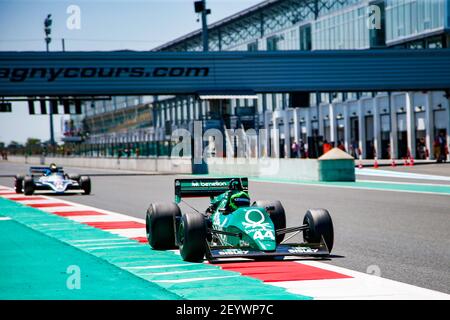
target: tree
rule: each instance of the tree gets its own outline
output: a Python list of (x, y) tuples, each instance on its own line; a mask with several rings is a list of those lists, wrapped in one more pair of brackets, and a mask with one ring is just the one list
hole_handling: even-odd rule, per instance
[(8, 149), (16, 149), (24, 146), (22, 145), (16, 141), (11, 141), (8, 146)]
[(42, 145), (41, 144), (41, 140), (36, 138), (28, 138), (26, 143), (25, 145), (28, 149), (30, 146), (30, 148), (38, 146)]
[(27, 154), (30, 155), (40, 153), (41, 145), (41, 140), (36, 138), (28, 138), (25, 145), (25, 149)]

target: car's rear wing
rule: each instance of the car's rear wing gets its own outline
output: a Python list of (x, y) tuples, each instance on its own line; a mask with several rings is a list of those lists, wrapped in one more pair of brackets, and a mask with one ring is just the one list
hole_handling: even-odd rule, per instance
[[(50, 169), (50, 167), (41, 166), (39, 167), (30, 167), (30, 171), (29, 169), (31, 175), (42, 175), (49, 171)], [(61, 167), (57, 167), (57, 172), (63, 172), (63, 168)]]
[(229, 190), (229, 183), (234, 179), (239, 179), (244, 191), (248, 191), (248, 178), (198, 178), (194, 179), (175, 179), (175, 202), (178, 203), (180, 202), (182, 198), (191, 197), (213, 197), (221, 194)]

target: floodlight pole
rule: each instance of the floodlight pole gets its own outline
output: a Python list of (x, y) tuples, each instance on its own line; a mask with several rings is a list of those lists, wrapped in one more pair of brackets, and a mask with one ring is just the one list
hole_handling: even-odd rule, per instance
[[(48, 54), (49, 50), (49, 44), (51, 41), (50, 35), (51, 33), (51, 26), (52, 22), (51, 18), (51, 14), (48, 14), (44, 22), (44, 31), (46, 35), (45, 39), (46, 45), (46, 51)], [(52, 103), (50, 103), (49, 108), (50, 129), (50, 145), (53, 146), (55, 145), (54, 133), (53, 112), (53, 107)]]
[(208, 13), (206, 7), (206, 0), (202, 0), (203, 4), (203, 9), (201, 13), (202, 19), (202, 33), (203, 47), (203, 51), (207, 52), (208, 51), (209, 51), (208, 29), (207, 22), (207, 15)]

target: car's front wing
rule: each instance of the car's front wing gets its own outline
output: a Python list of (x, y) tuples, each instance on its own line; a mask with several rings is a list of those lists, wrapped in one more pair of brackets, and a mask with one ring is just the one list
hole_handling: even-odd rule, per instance
[(281, 257), (286, 256), (309, 257), (325, 257), (330, 254), (328, 249), (323, 241), (317, 244), (305, 243), (281, 244), (277, 245), (276, 250), (272, 251), (263, 251), (248, 247), (242, 247), (238, 248), (229, 246), (208, 246), (207, 249), (206, 257), (209, 261), (213, 261), (217, 259), (228, 258), (258, 258), (279, 256)]
[(51, 184), (47, 183), (37, 182), (39, 183), (35, 183), (35, 190), (45, 190), (52, 191), (58, 193), (63, 193), (66, 191), (72, 190), (76, 190), (83, 191), (79, 185), (69, 184), (60, 190), (58, 190), (53, 186)]

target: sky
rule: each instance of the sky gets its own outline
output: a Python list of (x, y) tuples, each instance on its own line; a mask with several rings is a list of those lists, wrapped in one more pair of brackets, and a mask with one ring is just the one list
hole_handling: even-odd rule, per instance
[[(201, 28), (201, 23), (196, 21), (197, 17), (192, 0), (50, 0), (0, 0), (0, 51), (45, 51), (44, 32), (43, 23), (48, 13), (52, 14), (52, 26), (50, 51), (62, 51), (62, 38), (65, 38), (65, 51), (77, 51), (142, 50), (149, 50), (185, 34)], [(8, 143), (12, 140), (23, 143), (29, 137), (38, 138), (44, 141), (49, 139), (49, 117), (42, 115), (28, 115), (27, 102), (14, 102), (12, 113), (0, 113), (0, 142)], [(212, 23), (263, 1), (261, 0), (207, 0), (207, 6), (212, 12), (208, 17), (208, 23)], [(68, 20), (73, 22), (72, 12), (67, 12), (72, 4), (80, 9), (79, 29), (76, 24), (67, 24)], [(56, 139), (61, 136), (61, 115), (54, 117)]]

